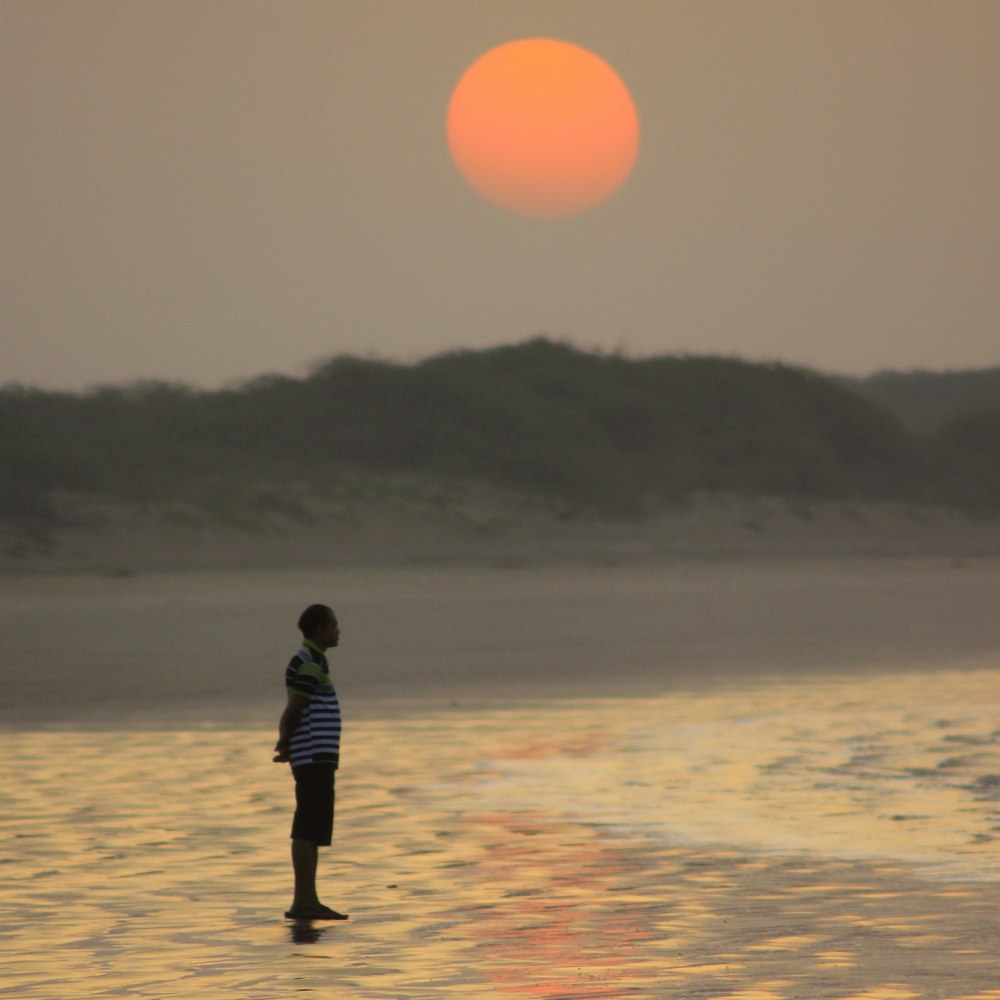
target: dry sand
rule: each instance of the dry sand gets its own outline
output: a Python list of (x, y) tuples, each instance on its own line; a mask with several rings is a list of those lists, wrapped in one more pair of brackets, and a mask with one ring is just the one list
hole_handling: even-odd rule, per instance
[(175, 508), (73, 508), (66, 513), (78, 526), (59, 529), (44, 541), (0, 533), (0, 574), (80, 572), (127, 574), (157, 570), (208, 569), (273, 569), (302, 566), (467, 564), (509, 566), (550, 565), (556, 563), (629, 565), (698, 558), (829, 556), (1000, 556), (1000, 518), (974, 518), (952, 509), (895, 503), (817, 502), (701, 495), (673, 508), (657, 507), (638, 517), (620, 520), (595, 517), (464, 484), (445, 488), (421, 483), (405, 483), (359, 502), (314, 503), (299, 520), (265, 513), (226, 519)]

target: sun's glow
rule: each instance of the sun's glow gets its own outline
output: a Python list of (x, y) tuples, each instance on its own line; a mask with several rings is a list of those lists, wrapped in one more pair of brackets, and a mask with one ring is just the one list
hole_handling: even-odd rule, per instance
[(509, 42), (487, 52), (466, 69), (452, 93), (447, 115), (447, 137), (454, 164), (471, 187), (493, 203), (522, 215), (553, 218), (573, 215), (589, 210), (611, 196), (629, 176), (638, 154), (639, 124), (634, 102), (624, 82), (602, 58), (583, 48), (560, 40), (535, 38)]

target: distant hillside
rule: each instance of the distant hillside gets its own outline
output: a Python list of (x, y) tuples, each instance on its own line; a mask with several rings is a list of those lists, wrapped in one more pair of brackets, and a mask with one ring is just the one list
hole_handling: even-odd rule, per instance
[(173, 385), (143, 384), (73, 395), (10, 387), (0, 392), (0, 520), (42, 534), (63, 516), (66, 495), (97, 497), (141, 507), (177, 503), (236, 519), (266, 510), (295, 516), (300, 491), (325, 491), (355, 473), (480, 481), (580, 510), (627, 514), (698, 491), (802, 498), (944, 502), (990, 511), (1000, 508), (996, 469), (1000, 467), (1000, 422), (988, 414), (954, 422), (936, 436), (909, 431), (885, 406), (833, 379), (800, 369), (705, 357), (666, 357), (637, 361), (537, 339), (520, 345), (447, 354), (411, 366), (349, 357), (336, 357), (305, 378), (268, 376), (234, 389), (206, 392)]
[(987, 411), (1000, 411), (1000, 366), (987, 369), (936, 373), (921, 371), (884, 371), (865, 378), (843, 378), (842, 383), (896, 415), (907, 428), (919, 434), (931, 434), (939, 431), (952, 421)]

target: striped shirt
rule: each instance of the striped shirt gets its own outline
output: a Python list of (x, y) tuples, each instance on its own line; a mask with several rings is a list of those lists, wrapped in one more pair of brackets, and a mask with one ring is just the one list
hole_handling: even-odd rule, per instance
[(292, 767), (313, 763), (331, 763), (336, 767), (339, 763), (341, 720), (339, 701), (330, 676), (328, 662), (322, 650), (306, 638), (302, 647), (291, 659), (286, 670), (286, 689), (290, 693), (307, 699), (300, 721), (290, 739), (290, 762)]

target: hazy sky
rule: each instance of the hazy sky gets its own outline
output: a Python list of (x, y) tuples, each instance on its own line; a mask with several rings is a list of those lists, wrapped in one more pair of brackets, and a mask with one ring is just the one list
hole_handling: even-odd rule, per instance
[[(860, 374), (880, 368), (961, 368), (1000, 364), (1000, 0), (155, 0), (0, 0), (0, 109), (3, 231), (1, 380), (64, 388), (155, 377), (213, 386), (267, 372), (305, 373), (316, 361), (344, 352), (411, 361), (443, 350), (515, 342), (539, 333), (629, 354), (720, 353)], [(638, 165), (622, 189), (599, 209), (568, 220), (526, 220), (476, 196), (450, 163), (443, 125), (450, 92), (469, 63), (502, 41), (535, 36), (557, 37), (594, 50), (615, 67), (634, 95), (642, 129)]]

